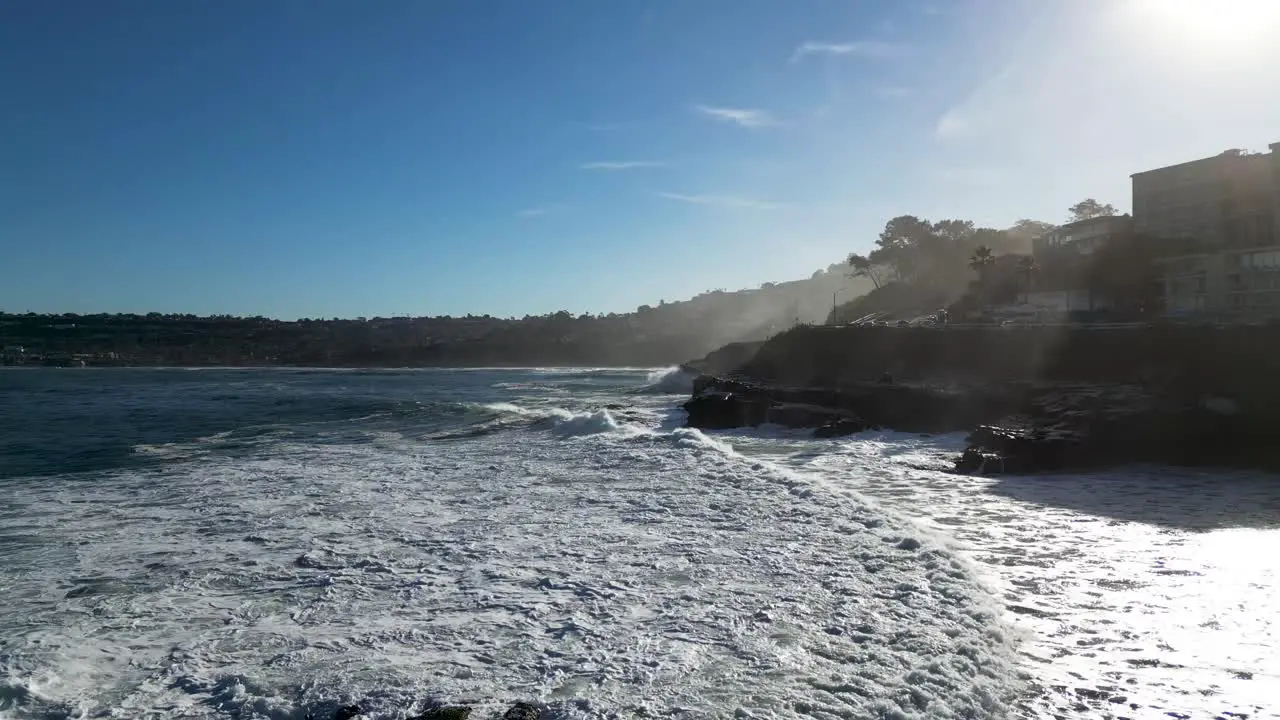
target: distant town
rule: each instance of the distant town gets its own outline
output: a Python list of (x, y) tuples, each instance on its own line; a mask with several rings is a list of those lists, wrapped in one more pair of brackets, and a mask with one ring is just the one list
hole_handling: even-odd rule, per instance
[(870, 254), (855, 254), (804, 279), (739, 291), (711, 290), (686, 301), (641, 306), (631, 313), (574, 314), (567, 311), (508, 319), (486, 316), (276, 320), (266, 318), (153, 313), (80, 315), (0, 312), (0, 364), (13, 366), (212, 365), (445, 366), (478, 365), (654, 365), (679, 363), (733, 342), (761, 340), (797, 324), (941, 326), (949, 323), (1264, 322), (1280, 316), (1280, 142), (1264, 153), (1238, 150), (1132, 174), (1132, 214), (1120, 214), (1109, 204), (1090, 198), (1070, 207), (1066, 224), (1025, 219), (1005, 229), (983, 228), (963, 219), (929, 220), (906, 214), (889, 220)]

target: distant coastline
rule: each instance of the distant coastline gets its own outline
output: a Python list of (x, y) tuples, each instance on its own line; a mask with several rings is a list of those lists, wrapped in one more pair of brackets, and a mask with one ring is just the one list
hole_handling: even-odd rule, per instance
[(142, 314), (0, 313), (0, 365), (155, 367), (334, 367), (357, 368), (430, 367), (668, 367), (708, 353), (725, 344), (743, 340), (762, 340), (799, 323), (822, 322), (830, 314), (834, 297), (851, 298), (871, 289), (868, 280), (850, 278), (841, 263), (802, 279), (736, 291), (710, 290), (687, 300), (639, 306), (634, 312), (598, 314), (559, 312), (511, 319), (484, 315), (280, 320), (263, 317), (150, 313)]

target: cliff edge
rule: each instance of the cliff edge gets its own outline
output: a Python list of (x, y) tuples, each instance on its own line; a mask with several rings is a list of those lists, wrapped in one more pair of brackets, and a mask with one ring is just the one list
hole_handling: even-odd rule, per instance
[(969, 431), (969, 447), (955, 463), (958, 471), (987, 473), (1061, 471), (1138, 462), (1280, 469), (1280, 326), (1191, 327), (1177, 326), (1121, 327), (929, 328), (799, 327), (759, 344), (728, 346), (684, 367), (698, 375), (687, 408), (691, 427), (724, 428), (772, 423), (794, 427), (813, 427), (817, 436), (835, 436), (872, 428), (928, 433)]

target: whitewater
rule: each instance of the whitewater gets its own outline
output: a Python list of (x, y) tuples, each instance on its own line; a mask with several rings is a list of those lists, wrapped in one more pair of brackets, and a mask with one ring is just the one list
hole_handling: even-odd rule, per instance
[(1260, 474), (1140, 468), (1076, 476), (973, 478), (944, 471), (962, 439), (871, 432), (831, 441), (779, 429), (709, 433), (681, 427), (690, 380), (675, 370), (634, 369), (509, 370), (92, 369), (0, 370), (0, 719), (101, 718), (329, 719), (353, 704), (369, 719), (407, 718), (439, 704), (471, 704), (474, 718), (497, 716), (515, 701), (536, 702), (546, 718), (725, 718), (1272, 717), (1280, 705), (1280, 481)]

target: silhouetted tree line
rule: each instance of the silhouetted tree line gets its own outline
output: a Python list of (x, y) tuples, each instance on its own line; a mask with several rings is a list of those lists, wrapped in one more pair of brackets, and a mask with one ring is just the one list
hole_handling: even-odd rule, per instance
[(854, 296), (865, 284), (849, 279), (839, 263), (806, 279), (733, 292), (716, 289), (684, 301), (640, 306), (634, 313), (576, 314), (565, 311), (513, 319), (471, 315), (464, 317), (388, 317), (283, 321), (263, 317), (201, 316), (186, 314), (0, 314), (0, 358), (7, 364), (65, 364), (69, 361), (100, 365), (229, 365), (396, 366), (573, 365), (666, 365), (698, 357), (728, 342), (763, 339), (799, 322), (818, 322), (830, 311), (833, 295)]

